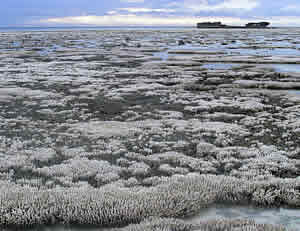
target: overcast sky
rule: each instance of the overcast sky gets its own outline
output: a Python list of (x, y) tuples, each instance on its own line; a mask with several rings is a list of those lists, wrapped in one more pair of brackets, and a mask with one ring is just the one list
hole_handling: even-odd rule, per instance
[(161, 26), (194, 26), (196, 22), (207, 21), (221, 21), (228, 24), (241, 25), (249, 21), (257, 21), (266, 20), (271, 22), (273, 26), (300, 26), (300, 0), (214, 0), (2, 0), (0, 10), (0, 26), (78, 26), (82, 25), (95, 26)]

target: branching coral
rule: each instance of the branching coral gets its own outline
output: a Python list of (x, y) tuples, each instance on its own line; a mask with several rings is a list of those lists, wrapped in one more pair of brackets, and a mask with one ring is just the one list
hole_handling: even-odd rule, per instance
[(175, 219), (171, 219), (151, 218), (140, 223), (136, 225), (130, 225), (124, 228), (115, 231), (141, 231), (139, 230), (148, 231), (225, 231), (229, 230), (250, 231), (286, 231), (285, 227), (262, 224), (257, 224), (253, 221), (243, 220), (214, 220), (206, 222), (202, 222), (198, 224), (192, 224), (186, 223), (180, 220)]
[(73, 224), (95, 224), (103, 226), (111, 226), (124, 225), (139, 222), (145, 218), (153, 216), (170, 218), (183, 217), (189, 215), (196, 214), (200, 209), (213, 203), (218, 203), (229, 202), (236, 204), (248, 202), (263, 205), (281, 205), (300, 206), (300, 201), (299, 182), (293, 181), (282, 182), (280, 181), (268, 183), (258, 183), (239, 180), (230, 177), (206, 175), (190, 174), (186, 176), (174, 176), (155, 187), (145, 188), (136, 188), (128, 189), (116, 187), (112, 185), (103, 187), (99, 189), (84, 188), (74, 189), (62, 189), (40, 190), (20, 187), (6, 184), (1, 188), (0, 199), (0, 226), (28, 226), (36, 224), (62, 223)]
[(191, 224), (186, 223), (180, 220), (174, 219), (168, 219), (156, 218), (155, 217), (145, 220), (139, 224), (130, 225), (124, 228), (120, 229), (116, 229), (115, 231), (141, 231), (139, 230), (148, 231), (191, 231), (195, 230), (196, 226)]

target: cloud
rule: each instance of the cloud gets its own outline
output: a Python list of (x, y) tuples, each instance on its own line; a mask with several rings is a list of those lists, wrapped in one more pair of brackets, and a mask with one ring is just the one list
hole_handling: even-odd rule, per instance
[(300, 16), (271, 16), (273, 17), (268, 17), (267, 20), (269, 20), (271, 22), (276, 26), (288, 26), (299, 27), (300, 25)]
[(118, 14), (118, 11), (112, 10), (113, 11), (108, 11), (107, 14), (112, 15)]
[[(75, 25), (105, 26), (195, 26), (197, 22), (206, 21), (221, 21), (226, 24), (235, 25), (243, 25), (254, 19), (250, 19), (235, 17), (208, 17), (186, 16), (164, 16), (146, 15), (124, 14), (120, 14), (118, 15), (111, 15), (97, 16), (93, 15), (87, 16), (65, 17), (55, 18), (49, 18), (45, 20), (39, 22), (49, 25), (55, 24), (68, 25), (68, 24)], [(259, 19), (253, 21), (261, 21), (266, 19)], [(276, 19), (276, 22), (280, 22), (280, 19)]]
[(189, 12), (210, 12), (231, 11), (239, 11), (241, 10), (246, 11), (250, 11), (259, 6), (260, 4), (258, 0), (224, 0), (223, 2), (215, 4), (211, 4), (206, 0), (185, 0), (182, 2), (172, 2), (168, 4), (168, 6), (177, 8)]
[(161, 9), (145, 8), (120, 8), (117, 10), (122, 11), (126, 11), (130, 13), (172, 13), (177, 11), (173, 9), (167, 9), (161, 8)]

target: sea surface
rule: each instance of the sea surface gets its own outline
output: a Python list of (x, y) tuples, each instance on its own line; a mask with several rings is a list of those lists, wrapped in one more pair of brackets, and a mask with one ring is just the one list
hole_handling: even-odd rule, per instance
[(133, 27), (120, 27), (114, 26), (108, 27), (110, 26), (90, 27), (71, 27), (65, 26), (63, 27), (0, 27), (0, 32), (5, 32), (26, 31), (30, 32), (31, 31), (75, 31), (96, 30), (145, 30), (182, 30), (197, 29), (194, 27), (150, 27), (152, 26), (144, 27), (139, 27), (141, 26), (136, 27), (132, 26)]

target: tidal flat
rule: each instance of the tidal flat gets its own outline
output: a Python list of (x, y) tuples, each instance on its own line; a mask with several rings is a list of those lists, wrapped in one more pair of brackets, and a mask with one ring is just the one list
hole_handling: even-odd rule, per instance
[(300, 29), (278, 29), (158, 30), (101, 30), (0, 32), (0, 230), (113, 230), (123, 231), (148, 230), (205, 231), (230, 230), (259, 231), (300, 230)]

